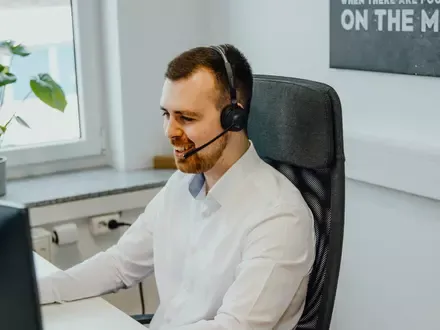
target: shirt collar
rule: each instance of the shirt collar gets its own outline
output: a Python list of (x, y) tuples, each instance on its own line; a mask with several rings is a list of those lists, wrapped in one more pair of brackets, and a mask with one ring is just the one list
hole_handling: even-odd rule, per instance
[[(247, 150), (224, 174), (216, 183), (207, 194), (206, 198), (212, 198), (217, 201), (220, 205), (224, 205), (233, 194), (234, 190), (239, 187), (236, 185), (244, 180), (243, 179), (252, 172), (253, 168), (259, 163), (260, 159), (251, 140), (249, 140), (250, 144)], [(198, 196), (203, 195), (205, 184), (205, 178), (203, 173), (193, 175), (189, 183), (189, 191), (194, 198), (198, 198)]]

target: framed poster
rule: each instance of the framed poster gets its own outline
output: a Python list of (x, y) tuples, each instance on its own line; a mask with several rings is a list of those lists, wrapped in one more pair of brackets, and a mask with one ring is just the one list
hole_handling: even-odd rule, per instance
[(330, 0), (330, 68), (336, 68), (394, 73), (427, 76), (440, 77), (440, 0)]

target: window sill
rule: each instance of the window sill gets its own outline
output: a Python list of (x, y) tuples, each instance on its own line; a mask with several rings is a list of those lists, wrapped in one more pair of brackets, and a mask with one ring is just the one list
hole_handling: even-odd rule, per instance
[(121, 172), (109, 167), (68, 172), (23, 179), (8, 180), (7, 187), (7, 194), (0, 199), (26, 205), (30, 210), (31, 222), (33, 226), (81, 218), (97, 214), (115, 212), (138, 207), (145, 207), (149, 201), (166, 182), (176, 170), (159, 170), (153, 169)]

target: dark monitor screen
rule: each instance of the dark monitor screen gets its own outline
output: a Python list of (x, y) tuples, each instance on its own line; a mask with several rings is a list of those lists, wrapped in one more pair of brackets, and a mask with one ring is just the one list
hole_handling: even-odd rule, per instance
[(11, 330), (42, 330), (42, 325), (37, 283), (34, 265), (30, 227), (28, 211), (25, 207), (1, 201), (0, 202), (0, 321), (2, 325), (0, 328)]

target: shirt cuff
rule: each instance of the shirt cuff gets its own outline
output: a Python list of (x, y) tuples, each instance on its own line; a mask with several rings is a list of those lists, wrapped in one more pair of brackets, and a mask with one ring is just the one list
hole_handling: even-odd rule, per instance
[(38, 286), (39, 296), (39, 300), (41, 305), (50, 304), (56, 302), (60, 299), (57, 299), (55, 294), (52, 281), (50, 277), (42, 277), (37, 280)]

